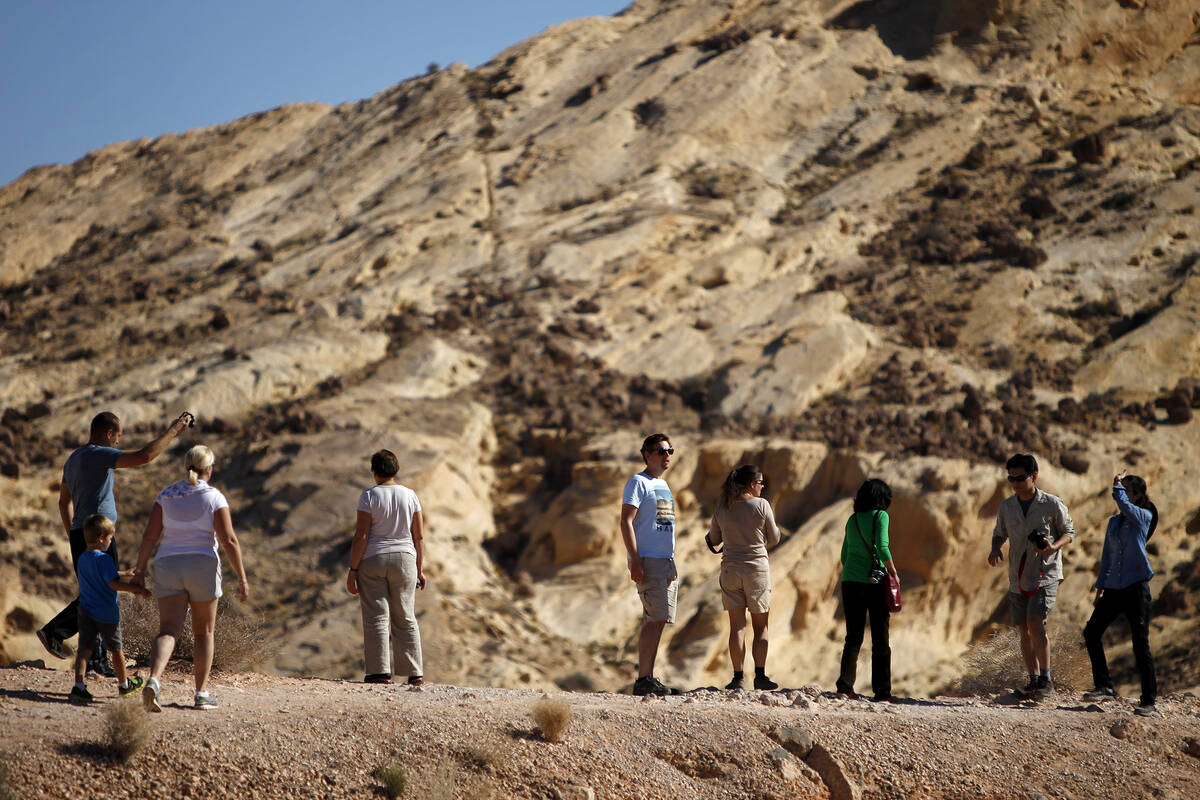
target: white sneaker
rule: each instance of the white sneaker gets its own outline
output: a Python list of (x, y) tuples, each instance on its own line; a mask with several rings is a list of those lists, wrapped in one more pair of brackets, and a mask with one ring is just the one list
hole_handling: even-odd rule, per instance
[(159, 684), (156, 678), (147, 678), (144, 686), (142, 690), (142, 699), (144, 708), (148, 712), (162, 712), (162, 707), (159, 701)]
[(211, 710), (219, 707), (218, 701), (208, 692), (197, 692), (194, 696), (194, 708), (201, 710)]

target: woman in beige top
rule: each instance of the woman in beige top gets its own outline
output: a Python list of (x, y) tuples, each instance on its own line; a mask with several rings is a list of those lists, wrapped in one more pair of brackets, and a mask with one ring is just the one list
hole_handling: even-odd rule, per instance
[(744, 465), (729, 473), (722, 487), (722, 497), (712, 519), (706, 541), (712, 549), (724, 542), (720, 578), (723, 606), (728, 612), (730, 621), (729, 652), (733, 669), (733, 678), (726, 689), (743, 689), (743, 667), (745, 652), (746, 611), (749, 610), (753, 634), (751, 651), (755, 666), (754, 689), (774, 691), (779, 685), (765, 675), (765, 662), (768, 650), (767, 629), (771, 590), (767, 548), (778, 543), (780, 535), (770, 504), (761, 497), (765, 482), (761, 471), (755, 465)]

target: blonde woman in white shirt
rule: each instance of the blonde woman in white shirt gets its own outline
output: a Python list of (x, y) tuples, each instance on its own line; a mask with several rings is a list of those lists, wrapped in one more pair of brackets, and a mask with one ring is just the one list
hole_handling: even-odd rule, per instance
[(423, 517), (416, 493), (394, 481), (399, 469), (398, 459), (390, 450), (380, 450), (371, 456), (371, 470), (376, 485), (362, 493), (357, 505), (356, 528), (351, 548), (346, 586), (348, 592), (359, 597), (363, 624), (365, 682), (391, 684), (393, 674), (407, 674), (407, 684), (414, 685), (424, 684), (420, 632), (415, 613), (415, 591), (425, 586), (423, 567)]
[(239, 599), (244, 602), (250, 594), (239, 543), (234, 530), (228, 502), (221, 492), (208, 484), (213, 471), (214, 455), (208, 447), (198, 444), (185, 455), (187, 478), (165, 488), (156, 499), (141, 544), (133, 581), (144, 584), (147, 565), (154, 554), (153, 590), (159, 606), (160, 630), (152, 646), (150, 675), (143, 690), (143, 703), (148, 711), (161, 712), (159, 681), (180, 636), (189, 608), (192, 616), (193, 641), (194, 705), (197, 709), (215, 709), (218, 704), (206, 688), (212, 663), (218, 599), (222, 596), (221, 569), (218, 546), (225, 552), (238, 579)]

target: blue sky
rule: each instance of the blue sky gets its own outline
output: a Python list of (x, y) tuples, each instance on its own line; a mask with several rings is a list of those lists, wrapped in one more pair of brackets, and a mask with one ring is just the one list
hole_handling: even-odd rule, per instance
[(429, 63), (480, 65), (504, 49), (554, 24), (577, 17), (616, 14), (630, 0), (434, 0), (427, 2), (368, 0), (239, 0), (152, 0), (0, 0), (0, 186), (10, 182), (34, 165), (71, 162), (111, 142), (176, 132), (219, 123), (287, 103), (309, 101), (336, 103), (360, 99), (426, 70)]

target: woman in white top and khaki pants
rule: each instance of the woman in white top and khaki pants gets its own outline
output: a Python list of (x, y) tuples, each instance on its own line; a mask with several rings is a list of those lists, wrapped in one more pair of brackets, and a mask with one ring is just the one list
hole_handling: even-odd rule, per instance
[(416, 493), (394, 481), (399, 469), (398, 459), (390, 450), (380, 450), (371, 457), (371, 469), (376, 485), (361, 494), (357, 507), (355, 536), (352, 542), (346, 586), (348, 592), (359, 597), (363, 624), (365, 681), (369, 683), (391, 683), (391, 674), (407, 674), (407, 683), (418, 686), (424, 682), (420, 632), (415, 613), (415, 591), (425, 585), (423, 570), (423, 517)]

